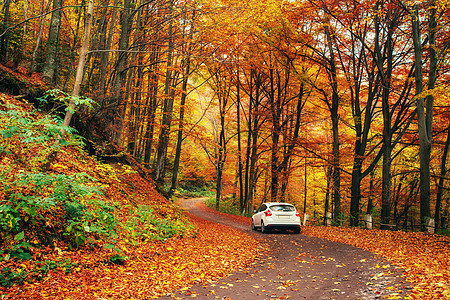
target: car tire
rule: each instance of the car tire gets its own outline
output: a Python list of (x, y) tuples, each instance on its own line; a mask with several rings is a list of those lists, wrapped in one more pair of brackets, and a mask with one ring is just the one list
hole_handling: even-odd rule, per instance
[(269, 231), (269, 230), (264, 224), (262, 220), (261, 222), (261, 232), (264, 233), (268, 233)]
[(252, 230), (256, 230), (256, 227), (255, 227), (253, 219), (252, 218), (252, 222), (251, 226)]
[(301, 231), (301, 227), (298, 227), (294, 229), (294, 234), (299, 234)]

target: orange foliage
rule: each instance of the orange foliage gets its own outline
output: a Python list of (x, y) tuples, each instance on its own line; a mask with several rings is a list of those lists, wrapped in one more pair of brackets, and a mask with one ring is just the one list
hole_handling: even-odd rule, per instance
[(1, 64), (0, 65), (0, 72), (4, 72), (8, 74), (8, 76), (10, 76), (23, 83), (26, 83), (27, 87), (39, 88), (44, 90), (49, 88), (48, 84), (44, 82), (38, 73), (33, 73), (30, 75), (28, 75), (28, 70), (20, 66), (13, 70)]

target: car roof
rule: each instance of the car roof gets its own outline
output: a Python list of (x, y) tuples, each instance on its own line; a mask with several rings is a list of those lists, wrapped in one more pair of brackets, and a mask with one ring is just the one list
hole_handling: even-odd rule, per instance
[(294, 205), (289, 203), (283, 202), (266, 202), (262, 204), (264, 204), (269, 205), (267, 206), (278, 205), (287, 205), (294, 206)]

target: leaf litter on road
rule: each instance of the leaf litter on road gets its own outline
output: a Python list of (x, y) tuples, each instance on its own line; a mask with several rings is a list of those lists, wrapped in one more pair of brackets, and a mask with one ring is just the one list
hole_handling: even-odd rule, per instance
[[(448, 237), (417, 232), (416, 233), (396, 231), (376, 230), (366, 230), (358, 228), (340, 227), (331, 227), (303, 226), (302, 233), (313, 236), (347, 244), (370, 251), (387, 259), (397, 266), (404, 270), (404, 279), (413, 284), (413, 288), (409, 297), (413, 299), (435, 299), (450, 298), (450, 238)], [(373, 267), (380, 270), (374, 277), (379, 278), (388, 265), (377, 265)], [(402, 295), (397, 293), (391, 293), (391, 299), (403, 299)]]

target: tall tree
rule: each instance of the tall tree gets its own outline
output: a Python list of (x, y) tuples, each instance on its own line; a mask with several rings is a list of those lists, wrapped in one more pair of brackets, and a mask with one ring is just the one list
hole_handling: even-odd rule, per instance
[[(421, 30), (419, 8), (419, 4), (413, 4), (411, 15), (412, 23), (412, 33), (414, 48), (415, 76), (416, 99), (416, 107), (418, 123), (419, 141), (420, 177), (420, 213), (422, 230), (426, 230), (425, 224), (427, 219), (431, 217), (430, 202), (430, 163), (431, 157), (432, 135), (434, 96), (431, 94), (424, 96), (423, 67)], [(437, 71), (436, 40), (436, 32), (437, 28), (436, 19), (436, 4), (434, 0), (430, 0), (427, 8), (428, 12), (428, 31), (429, 55), (428, 90), (433, 90), (435, 86)]]
[(120, 139), (122, 138), (119, 133), (123, 125), (123, 115), (126, 110), (126, 99), (124, 99), (125, 91), (125, 87), (128, 70), (127, 66), (129, 51), (128, 53), (130, 33), (132, 29), (134, 13), (132, 14), (133, 3), (132, 0), (124, 0), (123, 5), (123, 9), (121, 13), (120, 26), (120, 35), (118, 43), (118, 53), (115, 65), (115, 77), (113, 89), (113, 104), (116, 105), (116, 109), (114, 121), (116, 129), (113, 133), (113, 137), (117, 143), (120, 143)]
[(0, 60), (4, 65), (8, 60), (9, 35), (8, 31), (9, 29), (10, 15), (10, 6), (11, 0), (5, 0), (2, 8), (3, 16), (4, 14), (0, 36)]
[(50, 26), (48, 35), (47, 46), (47, 53), (45, 62), (42, 74), (42, 76), (47, 82), (54, 83), (57, 81), (55, 77), (55, 73), (57, 66), (58, 49), (59, 43), (59, 38), (61, 23), (61, 11), (63, 3), (63, 0), (53, 0), (53, 9), (51, 17)]
[(52, 2), (49, 0), (45, 9), (44, 8), (44, 1), (42, 1), (41, 17), (40, 20), (39, 30), (34, 49), (32, 53), (32, 57), (30, 69), (30, 72), (34, 72), (36, 69), (36, 57), (41, 41), (43, 33), (45, 23), (44, 20)]
[(436, 228), (440, 228), (441, 226), (441, 212), (444, 187), (447, 171), (447, 158), (450, 145), (450, 125), (447, 130), (447, 136), (441, 160), (440, 173), (436, 198), (435, 213), (435, 220)]
[(339, 136), (339, 117), (338, 112), (340, 96), (339, 97), (338, 87), (337, 72), (335, 56), (333, 46), (333, 40), (328, 21), (324, 29), (327, 43), (326, 46), (329, 53), (327, 71), (332, 89), (331, 102), (327, 102), (330, 113), (332, 128), (332, 135), (333, 139), (332, 143), (333, 163), (333, 171), (332, 175), (333, 181), (333, 191), (334, 213), (335, 220), (339, 220), (341, 217), (341, 172), (340, 159)]
[(159, 141), (157, 149), (157, 159), (155, 169), (155, 179), (161, 189), (164, 183), (164, 179), (166, 168), (165, 162), (167, 157), (167, 150), (169, 143), (169, 138), (174, 102), (173, 92), (171, 89), (174, 80), (172, 67), (173, 63), (174, 47), (173, 24), (174, 22), (173, 18), (174, 12), (174, 0), (169, 0), (168, 13), (169, 18), (168, 35), (167, 61), (167, 65), (164, 89), (164, 97), (163, 112), (161, 130), (159, 136)]
[[(184, 126), (184, 120), (187, 91), (188, 82), (191, 71), (191, 61), (194, 29), (195, 29), (196, 8), (194, 7), (191, 18), (189, 23), (189, 31), (187, 41), (184, 46), (186, 50), (182, 65), (183, 70), (182, 83), (182, 93), (180, 103), (179, 123), (178, 128), (177, 141), (173, 169), (171, 185), (169, 192), (169, 197), (173, 194), (178, 184), (178, 176), (181, 154), (183, 138)], [(187, 7), (185, 5), (184, 18), (186, 18), (186, 11)]]
[(94, 0), (89, 0), (86, 14), (85, 19), (85, 25), (82, 45), (80, 49), (80, 54), (77, 68), (75, 81), (69, 106), (64, 119), (63, 125), (69, 126), (70, 122), (76, 106), (76, 99), (79, 95), (85, 69), (86, 56), (89, 48), (89, 42), (94, 9)]

